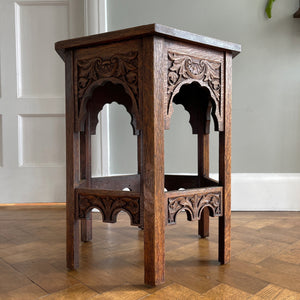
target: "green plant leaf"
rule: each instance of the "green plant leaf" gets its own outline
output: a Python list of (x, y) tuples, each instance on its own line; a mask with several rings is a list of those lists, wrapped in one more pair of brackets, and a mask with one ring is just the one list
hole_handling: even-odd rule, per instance
[(272, 17), (272, 10), (273, 2), (276, 0), (268, 0), (268, 1), (265, 11), (269, 19), (270, 18)]

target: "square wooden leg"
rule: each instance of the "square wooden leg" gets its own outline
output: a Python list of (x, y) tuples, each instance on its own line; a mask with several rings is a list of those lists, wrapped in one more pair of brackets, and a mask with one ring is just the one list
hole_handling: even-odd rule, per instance
[(164, 282), (165, 268), (165, 216), (164, 193), (164, 116), (161, 107), (161, 101), (164, 97), (162, 85), (163, 79), (153, 74), (161, 74), (155, 69), (160, 67), (163, 63), (159, 50), (162, 46), (162, 40), (156, 38), (150, 37), (144, 39), (144, 50), (143, 54), (145, 67), (143, 77), (144, 82), (143, 95), (143, 100), (145, 104), (143, 108), (142, 149), (142, 199), (144, 207), (144, 254), (145, 284), (153, 286)]
[(79, 171), (80, 169), (80, 141), (79, 134), (75, 132), (74, 124), (73, 81), (73, 53), (68, 53), (65, 58), (66, 66), (66, 83), (68, 83), (66, 87), (66, 155), (66, 218), (67, 222), (66, 227), (66, 236), (67, 242), (66, 253), (67, 267), (70, 269), (75, 269), (79, 267), (79, 221), (76, 215), (76, 198), (74, 188), (75, 184), (79, 181), (80, 175)]
[(209, 211), (208, 207), (205, 207), (202, 212), (201, 214), (201, 218), (198, 222), (198, 234), (200, 238), (205, 238), (209, 236)]
[(67, 268), (71, 270), (76, 269), (79, 267), (79, 220), (75, 218), (74, 210), (73, 210), (72, 206), (67, 204), (66, 208), (67, 210), (67, 237), (66, 235), (67, 243), (66, 255), (67, 263)]
[(86, 242), (91, 241), (92, 239), (92, 212), (89, 212), (86, 217), (87, 218), (81, 219), (81, 241)]
[(225, 81), (225, 98), (224, 114), (225, 118), (224, 127), (224, 131), (219, 133), (219, 169), (220, 185), (223, 186), (223, 216), (219, 218), (219, 260), (221, 264), (225, 264), (230, 262), (231, 250), (231, 112), (232, 73), (232, 56), (226, 52), (225, 59), (226, 68)]
[[(204, 125), (203, 127), (204, 122), (202, 122), (202, 127), (201, 125), (199, 130), (198, 137), (198, 171), (199, 183), (201, 184), (204, 176), (209, 176), (209, 134), (205, 134), (204, 129)], [(209, 236), (209, 210), (206, 206), (202, 211), (201, 218), (198, 222), (198, 234), (200, 238), (205, 238)]]

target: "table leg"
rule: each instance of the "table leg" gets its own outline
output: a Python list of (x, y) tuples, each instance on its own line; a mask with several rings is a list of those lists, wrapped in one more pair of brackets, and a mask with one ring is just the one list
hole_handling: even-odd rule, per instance
[(66, 253), (67, 267), (70, 269), (75, 269), (79, 267), (79, 221), (76, 215), (76, 203), (75, 186), (78, 182), (80, 177), (80, 138), (78, 133), (75, 133), (74, 122), (74, 105), (73, 68), (73, 52), (68, 52), (65, 59), (66, 65), (66, 138), (66, 220), (67, 218), (66, 231), (67, 246)]
[[(201, 183), (203, 176), (209, 176), (209, 134), (205, 134), (204, 129), (203, 123), (199, 126), (198, 141), (198, 170), (199, 182)], [(206, 208), (204, 208), (201, 214), (201, 218), (198, 222), (198, 233), (199, 237), (204, 238), (208, 237), (209, 235), (209, 210), (206, 206)]]
[(92, 239), (92, 212), (89, 212), (86, 216), (85, 218), (81, 219), (81, 241), (86, 242), (91, 241)]
[(164, 97), (162, 85), (163, 79), (158, 75), (161, 75), (161, 66), (163, 65), (161, 53), (162, 42), (159, 38), (149, 37), (143, 39), (143, 57), (144, 61), (143, 78), (143, 116), (142, 139), (142, 187), (141, 192), (144, 205), (144, 253), (145, 283), (152, 286), (160, 284), (164, 282), (165, 266), (165, 222), (164, 199), (164, 118), (161, 104)]
[(225, 91), (224, 124), (224, 131), (219, 133), (219, 169), (220, 185), (223, 186), (223, 216), (219, 218), (219, 260), (221, 264), (225, 264), (230, 261), (231, 251), (231, 104), (231, 87), (232, 81), (231, 77), (232, 65), (232, 58), (231, 54), (225, 53)]

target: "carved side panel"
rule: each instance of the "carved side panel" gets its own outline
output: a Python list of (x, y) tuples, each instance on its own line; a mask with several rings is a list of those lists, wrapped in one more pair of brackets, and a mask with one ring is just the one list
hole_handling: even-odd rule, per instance
[[(128, 104), (108, 96), (107, 99), (99, 99), (99, 102), (102, 102), (101, 108), (107, 103), (112, 103), (114, 100), (120, 104), (124, 104), (127, 110), (135, 120), (134, 121), (135, 131), (138, 131), (139, 123), (138, 125), (140, 103), (139, 102), (138, 71), (138, 50), (125, 53), (115, 54), (109, 57), (106, 55), (105, 57), (99, 56), (86, 59), (79, 59), (77, 62), (77, 104), (78, 118), (80, 122), (86, 117), (86, 105), (93, 92), (97, 87), (109, 82), (116, 84), (122, 85), (125, 91), (130, 97), (132, 103)], [(81, 130), (78, 127), (77, 130)]]
[(183, 196), (168, 198), (168, 223), (173, 225), (176, 221), (176, 217), (177, 213), (184, 209), (187, 213), (188, 219), (189, 221), (198, 220), (200, 219), (202, 211), (204, 207), (210, 207), (210, 216), (218, 216), (222, 215), (222, 199), (221, 192), (210, 193), (196, 194), (187, 196)]
[(168, 51), (168, 84), (166, 100), (166, 129), (168, 129), (171, 116), (173, 112), (173, 108), (172, 105), (174, 96), (178, 93), (182, 85), (191, 83), (196, 81), (203, 87), (208, 88), (213, 102), (213, 112), (214, 116), (217, 121), (217, 130), (223, 131), (223, 119), (221, 90), (222, 86), (221, 75), (221, 63), (197, 58), (183, 54)]
[(116, 196), (102, 196), (91, 194), (82, 194), (78, 193), (78, 214), (79, 218), (85, 218), (87, 214), (92, 208), (96, 208), (100, 210), (102, 214), (103, 218), (103, 222), (114, 223), (116, 222), (117, 214), (122, 210), (126, 211), (130, 215), (132, 225), (140, 225), (140, 198), (136, 197)]

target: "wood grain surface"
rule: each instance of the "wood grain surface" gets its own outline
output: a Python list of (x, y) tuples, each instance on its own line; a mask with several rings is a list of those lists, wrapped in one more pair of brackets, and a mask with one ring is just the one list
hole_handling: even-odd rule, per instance
[(241, 51), (241, 46), (230, 42), (223, 41), (209, 37), (204, 36), (188, 32), (163, 25), (159, 24), (150, 24), (136, 27), (119, 30), (100, 34), (92, 35), (82, 38), (76, 38), (58, 42), (54, 45), (56, 50), (64, 60), (65, 56), (65, 50), (68, 49), (75, 48), (79, 46), (84, 45), (84, 47), (91, 47), (95, 45), (111, 43), (118, 41), (123, 40), (135, 39), (153, 35), (158, 35), (180, 41), (186, 41), (191, 43), (200, 44), (214, 48), (218, 48), (224, 50), (228, 50), (232, 51), (234, 57), (236, 55)]
[[(174, 224), (180, 211), (185, 210), (189, 221), (198, 220), (198, 235), (203, 238), (209, 237), (209, 216), (219, 217), (219, 261), (223, 264), (230, 262), (231, 250), (231, 106), (232, 82), (232, 57), (239, 53), (240, 46), (157, 24), (152, 24), (133, 28), (69, 40), (56, 43), (55, 47), (66, 63), (66, 102), (67, 228), (67, 267), (72, 270), (79, 267), (79, 222), (81, 218), (81, 240), (88, 243), (92, 238), (92, 223), (91, 210), (96, 207), (102, 214), (104, 222), (115, 223), (121, 211), (128, 212), (132, 224), (144, 229), (144, 271), (145, 284), (153, 286), (161, 284), (165, 281), (165, 223)], [(95, 132), (98, 121), (98, 114), (104, 106), (113, 102), (124, 105), (131, 118), (133, 133), (138, 136), (138, 174), (131, 176), (104, 178), (91, 178), (91, 137)], [(193, 134), (198, 134), (198, 175), (193, 177), (164, 175), (164, 130), (169, 128), (174, 104), (181, 104), (189, 114)], [(219, 171), (220, 183), (209, 179), (209, 134), (211, 117), (214, 122), (214, 129), (219, 132)]]
[(197, 222), (186, 222), (186, 217), (183, 213), (178, 216), (177, 225), (166, 227), (166, 269), (167, 281), (162, 285), (154, 288), (146, 287), (143, 281), (143, 231), (129, 225), (129, 217), (124, 213), (120, 214), (116, 224), (103, 223), (99, 213), (93, 213), (93, 242), (81, 243), (80, 256), (81, 265), (77, 271), (67, 271), (65, 264), (65, 208), (61, 206), (0, 206), (0, 299), (26, 299), (158, 299), (300, 299), (300, 230), (300, 212), (232, 212), (232, 262), (227, 265), (219, 265), (217, 248), (218, 236), (218, 218), (211, 218), (210, 237), (206, 239), (197, 239)]

